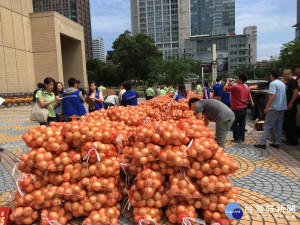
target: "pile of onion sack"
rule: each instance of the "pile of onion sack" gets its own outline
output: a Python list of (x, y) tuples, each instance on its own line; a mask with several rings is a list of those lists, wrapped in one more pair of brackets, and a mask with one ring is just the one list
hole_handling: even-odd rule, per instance
[[(38, 220), (43, 225), (51, 224), (64, 225), (75, 217), (84, 217), (83, 225), (117, 225), (120, 214), (124, 211), (133, 209), (134, 221), (141, 224), (157, 224), (164, 214), (172, 224), (181, 224), (208, 223), (230, 224), (232, 220), (228, 219), (224, 213), (226, 204), (237, 201), (238, 191), (232, 185), (226, 175), (236, 172), (238, 165), (217, 144), (211, 131), (205, 126), (203, 121), (195, 119), (194, 112), (188, 109), (188, 99), (182, 99), (178, 102), (167, 96), (160, 96), (133, 107), (111, 107), (107, 110), (102, 109), (85, 115), (78, 120), (74, 119), (67, 123), (58, 123), (52, 122), (50, 126), (41, 126), (31, 129), (21, 137), (32, 150), (20, 156), (20, 162), (16, 165), (21, 174), (16, 182), (17, 188), (13, 203), (14, 208), (9, 220), (18, 224), (31, 224)], [(197, 96), (192, 92), (191, 97)]]

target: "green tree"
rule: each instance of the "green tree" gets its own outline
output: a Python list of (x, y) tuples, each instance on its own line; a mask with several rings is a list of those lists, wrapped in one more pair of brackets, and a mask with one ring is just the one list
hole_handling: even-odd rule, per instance
[(106, 64), (98, 59), (87, 59), (86, 65), (87, 67), (88, 82), (95, 81), (98, 85), (101, 81), (105, 86), (115, 86), (119, 85), (119, 84), (122, 79), (120, 69), (118, 66)]
[(149, 76), (153, 73), (153, 68), (152, 63), (155, 58), (162, 58), (162, 55), (154, 44), (154, 40), (148, 36), (141, 33), (134, 36), (131, 35), (130, 31), (127, 30), (116, 39), (113, 43), (114, 54), (112, 56), (113, 62), (121, 67), (123, 73), (127, 80), (135, 80), (139, 85), (140, 79), (147, 80)]
[(276, 66), (277, 66), (281, 69), (289, 68), (291, 69), (295, 69), (295, 67), (299, 65), (300, 53), (300, 42), (299, 40), (295, 40), (287, 43), (284, 43), (281, 49), (280, 54), (279, 60), (276, 62)]
[(168, 83), (183, 83), (184, 81), (185, 76), (189, 74), (191, 71), (191, 63), (190, 65), (191, 60), (183, 59), (171, 59), (173, 60), (164, 61), (163, 71), (165, 75), (166, 79)]

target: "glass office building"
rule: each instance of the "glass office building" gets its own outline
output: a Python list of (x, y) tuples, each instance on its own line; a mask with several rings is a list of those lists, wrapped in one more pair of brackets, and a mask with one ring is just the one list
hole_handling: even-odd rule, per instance
[(155, 43), (158, 48), (163, 54), (165, 59), (178, 58), (179, 56), (179, 33), (178, 16), (179, 12), (178, 7), (178, 0), (131, 0), (132, 22), (132, 34), (142, 33), (146, 34), (155, 40)]
[(218, 72), (223, 73), (234, 73), (235, 70), (239, 68), (246, 67), (250, 64), (256, 64), (256, 58), (257, 28), (258, 27), (254, 26), (244, 28), (244, 34), (240, 35), (236, 35), (210, 36), (204, 36), (192, 37), (189, 39), (185, 40), (186, 51), (185, 56), (187, 58), (192, 58), (200, 61), (205, 64), (211, 64), (213, 55), (212, 50), (212, 45), (216, 44), (218, 71)]
[(256, 57), (257, 27), (255, 26), (245, 28), (243, 35), (235, 35), (235, 0), (131, 0), (131, 10), (132, 32), (133, 35), (140, 33), (146, 34), (153, 38), (157, 47), (164, 54), (164, 59), (177, 58), (193, 58), (204, 63), (212, 63), (212, 45), (216, 44), (217, 49), (218, 67), (219, 72), (232, 72), (236, 69), (251, 64), (256, 64)]
[(225, 35), (229, 33), (235, 33), (235, 0), (190, 0), (191, 28), (191, 36), (206, 35)]

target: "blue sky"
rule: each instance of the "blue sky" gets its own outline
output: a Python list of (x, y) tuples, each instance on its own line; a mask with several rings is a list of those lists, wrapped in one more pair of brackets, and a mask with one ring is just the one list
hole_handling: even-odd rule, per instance
[[(291, 27), (296, 23), (296, 0), (236, 0), (236, 34), (242, 34), (244, 26), (256, 25), (258, 28), (258, 60), (267, 59), (271, 56), (278, 56), (282, 44), (293, 40), (295, 36), (295, 29)], [(104, 38), (105, 46), (105, 50), (111, 50), (112, 42), (122, 33), (127, 29), (131, 31), (130, 0), (90, 0), (91, 9), (92, 31), (93, 38), (100, 37)]]

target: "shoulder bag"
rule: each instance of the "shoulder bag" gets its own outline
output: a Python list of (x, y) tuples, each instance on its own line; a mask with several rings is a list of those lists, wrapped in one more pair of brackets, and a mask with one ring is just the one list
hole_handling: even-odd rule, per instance
[[(33, 105), (30, 118), (31, 121), (34, 121), (42, 123), (46, 123), (48, 118), (48, 107), (46, 108), (41, 107), (40, 102), (39, 104), (38, 98), (35, 103)], [(45, 98), (45, 92), (43, 92), (44, 100)]]

